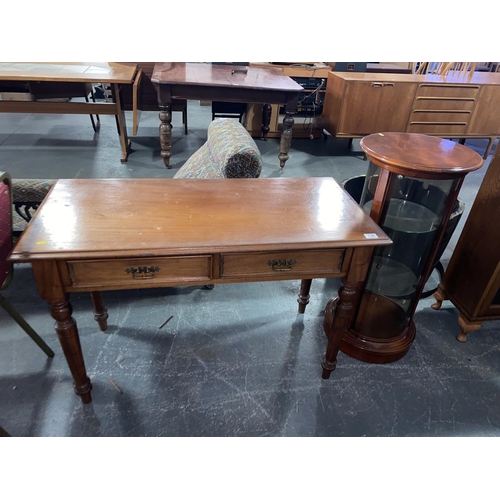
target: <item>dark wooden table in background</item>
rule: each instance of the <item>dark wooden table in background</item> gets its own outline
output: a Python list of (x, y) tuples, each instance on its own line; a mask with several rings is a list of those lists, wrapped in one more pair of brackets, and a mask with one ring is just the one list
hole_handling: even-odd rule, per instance
[[(160, 129), (161, 154), (165, 165), (170, 169), (171, 145), (171, 107), (172, 99), (184, 99), (263, 104), (263, 136), (266, 140), (271, 117), (271, 104), (285, 105), (286, 115), (283, 121), (283, 129), (280, 141), (280, 167), (284, 167), (287, 160), (292, 138), (293, 116), (297, 109), (299, 93), (304, 89), (279, 69), (244, 66), (246, 67), (203, 63), (177, 63), (168, 62), (155, 64), (151, 81), (157, 88), (161, 122)], [(238, 72), (243, 70), (247, 73)]]

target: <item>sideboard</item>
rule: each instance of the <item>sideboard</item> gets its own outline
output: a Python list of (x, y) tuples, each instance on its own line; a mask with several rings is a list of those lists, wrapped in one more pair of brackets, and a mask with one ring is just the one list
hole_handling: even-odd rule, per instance
[(340, 72), (329, 72), (322, 116), (322, 125), (333, 137), (354, 138), (380, 132), (410, 132), (464, 140), (470, 138), (488, 138), (489, 142), (484, 157), (488, 156), (494, 141), (500, 136), (500, 73), (475, 73), (467, 76), (451, 73), (444, 77), (436, 75), (395, 74)]

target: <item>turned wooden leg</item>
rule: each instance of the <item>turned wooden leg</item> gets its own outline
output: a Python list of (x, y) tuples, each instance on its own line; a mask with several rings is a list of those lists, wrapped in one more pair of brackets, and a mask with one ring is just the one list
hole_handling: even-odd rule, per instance
[(328, 342), (326, 354), (322, 363), (323, 370), (322, 379), (328, 379), (331, 373), (336, 367), (336, 360), (338, 353), (344, 334), (351, 325), (359, 292), (357, 286), (344, 284), (340, 289), (338, 297), (332, 298), (328, 303), (325, 310), (324, 329), (328, 338)]
[(466, 342), (467, 336), (470, 332), (474, 331), (480, 328), (483, 322), (476, 323), (478, 322), (471, 322), (462, 314), (458, 317), (458, 322), (461, 330), (456, 339), (461, 342)]
[(171, 149), (171, 132), (172, 128), (171, 121), (171, 102), (160, 106), (161, 112), (160, 110), (159, 116), (161, 123), (159, 127), (160, 140), (161, 150), (161, 155), (163, 159), (165, 166), (170, 169), (170, 157), (172, 156)]
[(84, 404), (91, 402), (91, 391), (92, 387), (91, 382), (87, 375), (80, 343), (76, 322), (72, 315), (72, 309), (71, 305), (67, 300), (61, 299), (49, 301), (52, 317), (56, 320), (55, 329), (57, 333), (65, 356), (74, 380), (74, 389), (76, 394), (79, 395)]
[(432, 304), (431, 308), (435, 310), (439, 310), (442, 306), (442, 302), (447, 299), (447, 297), (445, 292), (441, 286), (439, 285), (437, 290), (434, 294), (434, 298), (436, 299), (436, 303)]
[(287, 113), (283, 121), (283, 130), (281, 135), (280, 144), (280, 152), (278, 156), (280, 163), (280, 167), (284, 168), (285, 164), (289, 157), (288, 153), (290, 149), (291, 144), (293, 124), (294, 124), (293, 114)]
[(262, 126), (261, 128), (263, 136), (263, 140), (267, 142), (267, 135), (270, 129), (269, 125), (271, 120), (272, 108), (270, 104), (265, 104), (263, 105), (262, 114)]
[(297, 301), (299, 303), (299, 307), (298, 312), (302, 314), (304, 313), (310, 297), (309, 293), (312, 282), (312, 279), (303, 279), (301, 282), (301, 286), (299, 294)]
[(107, 309), (104, 304), (103, 298), (101, 292), (90, 292), (91, 297), (94, 309), (94, 318), (98, 323), (101, 331), (107, 331), (107, 321), (108, 317)]

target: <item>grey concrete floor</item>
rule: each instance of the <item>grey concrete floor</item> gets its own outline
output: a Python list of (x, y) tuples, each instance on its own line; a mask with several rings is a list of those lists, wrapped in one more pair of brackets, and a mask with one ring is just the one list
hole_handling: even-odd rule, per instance
[[(415, 318), (417, 337), (406, 357), (389, 365), (366, 364), (339, 353), (338, 367), (329, 380), (322, 380), (320, 363), (327, 345), (322, 326), (324, 305), (338, 291), (338, 280), (314, 280), (306, 314), (297, 315), (298, 281), (220, 285), (211, 290), (196, 287), (103, 293), (110, 315), (108, 332), (101, 333), (94, 322), (89, 294), (76, 294), (71, 297), (88, 371), (93, 383), (92, 403), (84, 406), (73, 392), (71, 377), (57, 338), (47, 306), (38, 296), (29, 264), (16, 265), (13, 283), (3, 293), (54, 350), (56, 356), (49, 360), (4, 311), (0, 311), (0, 425), (14, 436), (500, 436), (500, 348), (497, 322), (487, 323), (464, 344), (456, 342), (458, 312), (447, 302), (440, 311), (431, 310), (432, 298), (421, 300)], [(101, 130), (95, 135), (88, 116), (0, 114), (0, 170), (9, 172), (13, 178), (171, 178), (187, 158), (205, 141), (211, 108), (189, 101), (189, 134), (184, 137), (180, 114), (174, 113), (172, 170), (164, 167), (159, 152), (157, 113), (142, 113), (138, 136), (131, 138), (134, 151), (125, 165), (120, 162), (120, 146), (113, 117), (101, 116)], [(349, 151), (346, 140), (294, 139), (287, 166), (282, 171), (277, 160), (279, 140), (256, 141), (265, 161), (261, 177), (331, 176), (339, 181), (367, 172), (358, 140)], [(466, 212), (443, 257), (445, 267), (492, 155), (482, 169), (466, 178), (460, 197), (466, 203)], [(474, 140), (466, 143), (482, 155), (487, 140)], [(171, 315), (172, 319), (162, 330), (158, 327)], [(118, 394), (110, 379), (123, 390)]]

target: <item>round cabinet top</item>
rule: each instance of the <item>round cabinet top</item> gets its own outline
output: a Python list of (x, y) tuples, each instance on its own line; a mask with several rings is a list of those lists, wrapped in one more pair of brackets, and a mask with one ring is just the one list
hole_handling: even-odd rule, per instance
[(483, 164), (483, 160), (479, 154), (467, 147), (447, 139), (412, 133), (387, 132), (371, 134), (361, 139), (360, 146), (371, 161), (380, 167), (405, 176), (441, 179), (464, 176), (469, 172), (479, 169)]

